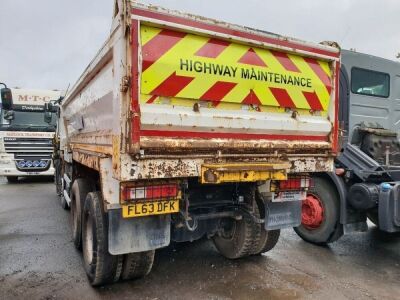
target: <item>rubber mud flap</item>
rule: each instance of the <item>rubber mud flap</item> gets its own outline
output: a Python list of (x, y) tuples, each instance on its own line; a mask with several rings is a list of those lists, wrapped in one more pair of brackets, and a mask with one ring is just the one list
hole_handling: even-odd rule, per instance
[(119, 209), (113, 209), (108, 211), (109, 221), (109, 232), (108, 236), (109, 240), (109, 252), (114, 255), (148, 251), (168, 246), (170, 242), (170, 228), (171, 216), (169, 215), (152, 216), (129, 218), (122, 218), (122, 211)]
[(272, 230), (296, 227), (301, 224), (301, 209), (302, 201), (286, 201), (284, 202), (269, 202), (265, 203), (265, 230)]

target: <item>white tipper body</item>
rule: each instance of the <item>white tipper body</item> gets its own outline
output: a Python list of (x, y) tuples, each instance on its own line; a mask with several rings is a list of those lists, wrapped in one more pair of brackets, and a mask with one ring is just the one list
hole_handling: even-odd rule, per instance
[[(172, 105), (170, 99), (163, 99), (165, 103), (151, 104), (139, 102), (135, 112), (134, 92), (140, 93), (142, 70), (142, 48), (140, 37), (140, 26), (164, 27), (197, 35), (231, 40), (239, 44), (252, 45), (312, 57), (316, 59), (329, 60), (333, 69), (339, 60), (301, 50), (308, 47), (337, 54), (339, 50), (330, 47), (292, 40), (300, 49), (293, 49), (277, 45), (288, 38), (243, 27), (136, 3), (119, 0), (114, 16), (109, 38), (87, 67), (61, 104), (61, 116), (59, 122), (60, 146), (63, 160), (70, 163), (74, 161), (99, 171), (104, 199), (110, 209), (119, 204), (119, 182), (149, 179), (180, 178), (199, 177), (202, 164), (209, 161), (228, 162), (239, 162), (290, 163), (290, 173), (325, 172), (333, 169), (333, 127), (336, 110), (335, 86), (326, 116), (308, 114), (298, 115), (292, 111), (276, 113), (259, 113), (245, 109), (228, 110), (203, 107), (200, 100), (196, 108)], [(260, 41), (233, 36), (216, 31), (188, 25), (194, 23), (207, 28), (228, 28), (235, 32), (260, 37)], [(258, 138), (256, 134), (291, 135), (293, 140)], [(223, 137), (230, 134), (231, 138), (210, 138), (198, 137), (199, 132), (205, 136), (219, 134)], [(162, 136), (145, 136), (143, 132), (160, 131)], [(254, 134), (255, 139), (240, 139), (245, 134)], [(325, 141), (316, 141), (313, 136), (325, 136)], [(183, 132), (180, 137), (169, 137), (175, 132)], [(170, 18), (182, 20), (182, 24), (171, 22)], [(304, 135), (311, 136), (310, 140), (300, 139)], [(270, 38), (274, 43), (261, 42)], [(142, 12), (148, 16), (139, 15), (134, 11)], [(187, 132), (194, 133), (191, 137)]]

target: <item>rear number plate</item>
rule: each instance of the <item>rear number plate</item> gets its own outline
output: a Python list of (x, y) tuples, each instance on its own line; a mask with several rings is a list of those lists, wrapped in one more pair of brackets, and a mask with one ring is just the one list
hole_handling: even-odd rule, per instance
[(179, 200), (158, 200), (160, 201), (145, 202), (141, 202), (125, 205), (122, 208), (122, 214), (123, 218), (139, 217), (144, 216), (154, 215), (167, 214), (179, 212)]

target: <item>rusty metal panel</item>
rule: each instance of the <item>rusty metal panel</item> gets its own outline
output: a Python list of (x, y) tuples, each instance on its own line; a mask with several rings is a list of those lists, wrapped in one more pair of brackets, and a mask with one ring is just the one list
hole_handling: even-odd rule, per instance
[(104, 203), (107, 209), (115, 208), (119, 207), (120, 189), (120, 183), (118, 179), (113, 178), (112, 169), (112, 158), (102, 158), (99, 162), (100, 167), (99, 172), (100, 170), (101, 190), (102, 194)]
[(101, 156), (99, 154), (82, 150), (78, 150), (80, 151), (74, 151), (72, 154), (73, 160), (77, 161), (83, 165), (88, 167), (92, 169), (99, 170), (99, 160)]
[(318, 141), (297, 141), (279, 140), (275, 141), (271, 140), (261, 140), (253, 139), (249, 140), (227, 139), (205, 139), (183, 138), (172, 138), (150, 137), (141, 137), (141, 145), (143, 149), (149, 149), (149, 153), (153, 149), (162, 149), (162, 153), (174, 152), (188, 150), (202, 150), (215, 151), (223, 149), (231, 149), (238, 153), (243, 153), (244, 149), (251, 153), (272, 151), (283, 149), (284, 151), (280, 154), (289, 153), (306, 153), (312, 150), (316, 153), (320, 153), (324, 151), (330, 150), (331, 146), (330, 142)]
[(200, 173), (200, 169), (201, 163), (205, 160), (199, 159), (161, 159), (139, 160), (132, 160), (130, 156), (125, 155), (121, 157), (121, 180), (125, 181), (143, 179), (155, 179), (184, 177), (198, 177)]
[(288, 157), (283, 160), (275, 157), (256, 158), (252, 157), (248, 158), (240, 158), (236, 157), (228, 158), (168, 158), (153, 158), (134, 160), (129, 156), (122, 156), (121, 169), (121, 181), (127, 181), (143, 179), (185, 178), (190, 177), (201, 177), (201, 166), (209, 164), (238, 163), (243, 163), (286, 164), (288, 165), (287, 173), (329, 172), (333, 171), (333, 158), (324, 156), (320, 157), (314, 155), (308, 156), (299, 156)]
[(263, 163), (243, 162), (241, 163), (231, 163), (203, 164), (201, 167), (201, 176), (200, 183), (211, 183), (218, 184), (228, 182), (251, 182), (271, 180), (287, 180), (287, 171), (291, 166), (288, 164), (277, 164)]

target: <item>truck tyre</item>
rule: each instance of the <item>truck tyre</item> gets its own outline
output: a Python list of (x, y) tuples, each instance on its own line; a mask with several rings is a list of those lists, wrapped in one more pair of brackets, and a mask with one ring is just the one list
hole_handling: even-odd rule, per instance
[(71, 211), (70, 218), (71, 228), (73, 240), (75, 247), (80, 251), (82, 247), (82, 212), (84, 205), (86, 197), (88, 193), (94, 190), (94, 185), (92, 181), (88, 179), (83, 178), (79, 178), (74, 181), (71, 190), (71, 198), (70, 207)]
[(124, 255), (123, 268), (122, 266), (121, 280), (129, 280), (141, 278), (149, 274), (152, 268), (154, 260), (155, 251), (153, 250), (151, 251), (142, 252), (136, 253), (132, 253)]
[(220, 253), (227, 258), (232, 259), (236, 259), (248, 256), (253, 254), (257, 243), (260, 237), (260, 225), (255, 223), (250, 215), (244, 214), (242, 220), (236, 220), (229, 218), (222, 219), (220, 225), (221, 231), (212, 238), (215, 246)]
[[(280, 230), (272, 230), (270, 231), (266, 230), (264, 224), (258, 224), (260, 233), (258, 236), (258, 240), (256, 240), (253, 248), (252, 255), (259, 255), (263, 253), (267, 252), (273, 249), (277, 243), (279, 239), (280, 235)], [(265, 209), (264, 204), (261, 199), (257, 199), (257, 205), (255, 214), (259, 218), (265, 218)]]
[(265, 253), (271, 250), (275, 247), (279, 240), (280, 234), (280, 230), (272, 230), (268, 231), (264, 229), (263, 228), (262, 232), (259, 245), (259, 250), (254, 254), (260, 254)]
[(54, 180), (56, 187), (56, 191), (57, 195), (61, 197), (63, 192), (62, 183), (63, 178), (62, 180), (61, 164), (60, 159), (54, 159), (53, 162), (55, 171), (54, 176)]
[(108, 248), (108, 221), (107, 214), (102, 212), (102, 200), (100, 192), (89, 192), (86, 198), (83, 211), (82, 226), (82, 239), (83, 261), (84, 267), (89, 281), (92, 286), (97, 286), (115, 282), (119, 280), (122, 268), (122, 255), (114, 256), (109, 253)]
[(340, 204), (338, 195), (334, 187), (328, 180), (318, 177), (314, 177), (314, 186), (307, 192), (307, 199), (303, 201), (302, 210), (302, 224), (298, 227), (294, 228), (295, 232), (304, 240), (308, 242), (321, 245), (333, 242), (339, 239), (343, 234), (343, 228), (339, 221), (340, 213)]
[(10, 183), (17, 183), (18, 181), (18, 177), (16, 176), (8, 176), (6, 177), (9, 184)]

